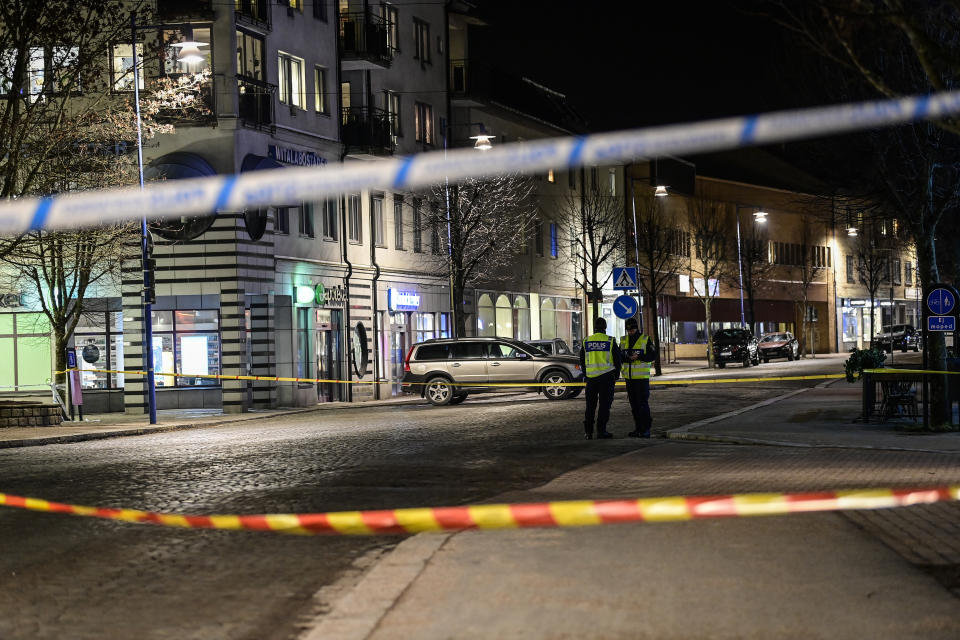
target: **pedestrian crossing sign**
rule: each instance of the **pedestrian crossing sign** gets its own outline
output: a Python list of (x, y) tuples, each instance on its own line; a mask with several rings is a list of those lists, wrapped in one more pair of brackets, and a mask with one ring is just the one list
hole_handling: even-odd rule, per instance
[(637, 289), (637, 276), (636, 267), (613, 267), (613, 289), (620, 290), (632, 290)]

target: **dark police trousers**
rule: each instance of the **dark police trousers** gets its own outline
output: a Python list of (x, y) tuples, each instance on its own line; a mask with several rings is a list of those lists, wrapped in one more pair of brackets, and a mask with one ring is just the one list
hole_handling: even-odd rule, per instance
[(635, 425), (636, 432), (640, 434), (649, 434), (652, 425), (652, 421), (649, 404), (649, 398), (650, 388), (649, 379), (643, 379), (631, 380), (625, 380), (627, 393), (630, 404)]
[(586, 377), (586, 409), (584, 425), (586, 434), (592, 434), (594, 429), (594, 414), (597, 413), (596, 418), (597, 433), (604, 433), (610, 414), (610, 409), (614, 395), (614, 386), (619, 373), (615, 371), (611, 371), (594, 378)]

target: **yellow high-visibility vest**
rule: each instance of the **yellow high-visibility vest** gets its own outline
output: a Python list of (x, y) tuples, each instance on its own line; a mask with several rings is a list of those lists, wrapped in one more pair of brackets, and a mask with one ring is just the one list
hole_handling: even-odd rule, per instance
[(610, 336), (602, 333), (595, 333), (585, 339), (584, 344), (585, 356), (584, 360), (586, 369), (585, 373), (587, 377), (593, 378), (615, 370), (613, 357), (614, 341)]
[(631, 346), (629, 335), (623, 337), (620, 343), (624, 360), (621, 367), (621, 372), (624, 379), (632, 380), (649, 379), (651, 370), (653, 363), (628, 359), (628, 350), (634, 349), (645, 350), (650, 340), (648, 336), (644, 334), (639, 334), (637, 340)]

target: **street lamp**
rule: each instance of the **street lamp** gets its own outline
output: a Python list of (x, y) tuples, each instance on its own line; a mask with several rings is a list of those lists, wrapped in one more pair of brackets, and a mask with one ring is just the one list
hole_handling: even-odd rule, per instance
[[(452, 235), (452, 225), (450, 203), (450, 196), (449, 179), (445, 175), (445, 193), (446, 219), (448, 235), (448, 266), (451, 312), (451, 321), (450, 334), (455, 337), (457, 322), (458, 308), (454, 295), (454, 281)], [(478, 135), (469, 138), (475, 140), (474, 149), (482, 152), (492, 148), (491, 140), (496, 137), (488, 134), (482, 122), (453, 124), (441, 117), (441, 126), (443, 141), (444, 157), (446, 157), (448, 146), (448, 131), (454, 126), (477, 126), (481, 129)]]
[(762, 208), (751, 205), (742, 205), (736, 204), (735, 214), (736, 218), (737, 245), (738, 263), (739, 287), (741, 327), (746, 327), (745, 318), (743, 288), (743, 276), (739, 211), (748, 208), (754, 208), (754, 222), (758, 224), (765, 223), (768, 215)]
[[(147, 378), (147, 399), (150, 424), (157, 424), (155, 379), (154, 370), (152, 321), (152, 299), (155, 294), (154, 279), (154, 272), (151, 267), (149, 234), (146, 217), (141, 217), (141, 251), (143, 282), (142, 310), (144, 333), (143, 360)], [(144, 190), (144, 169), (142, 145), (142, 127), (139, 94), (139, 62), (137, 54), (137, 30), (156, 29), (162, 27), (175, 25), (136, 25), (136, 13), (131, 12), (130, 18), (132, 63), (135, 109), (138, 170), (140, 190)], [(198, 47), (206, 43), (184, 42), (178, 44), (180, 51), (177, 59), (189, 63), (197, 62), (203, 59)]]

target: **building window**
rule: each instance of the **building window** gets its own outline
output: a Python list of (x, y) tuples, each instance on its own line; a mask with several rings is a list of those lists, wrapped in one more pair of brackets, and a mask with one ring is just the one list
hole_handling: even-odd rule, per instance
[[(198, 27), (185, 26), (175, 29), (162, 31), (162, 36), (164, 44), (163, 59), (163, 74), (169, 76), (197, 73), (206, 70), (212, 69), (212, 60), (211, 31), (209, 27), (202, 28)], [(184, 49), (184, 43), (196, 43), (190, 56), (184, 56), (187, 60), (180, 59)], [(199, 56), (198, 60), (193, 56)]]
[(854, 255), (846, 255), (846, 282), (849, 284), (855, 284), (855, 274)]
[(323, 114), (329, 114), (327, 95), (327, 72), (325, 68), (317, 66), (315, 69), (314, 79), (315, 83), (315, 112)]
[(337, 231), (338, 222), (337, 213), (337, 204), (336, 200), (327, 200), (323, 202), (322, 227), (322, 235), (325, 240), (336, 240), (338, 236)]
[(554, 171), (553, 169), (549, 169), (547, 173), (547, 181), (551, 183), (555, 183), (555, 178)]
[[(11, 91), (20, 95), (29, 95), (32, 102), (40, 95), (59, 93), (69, 90), (76, 92), (80, 91), (79, 79), (69, 77), (74, 73), (79, 53), (79, 47), (56, 47), (33, 47), (29, 49), (25, 79), (26, 89), (19, 87), (14, 91), (12, 84), (13, 66), (16, 60), (17, 49), (9, 49), (0, 55), (0, 95), (9, 95)], [(115, 78), (127, 83), (127, 88), (123, 89), (115, 85), (114, 91), (133, 90), (132, 66), (129, 66), (126, 74), (115, 74)], [(116, 57), (113, 58), (114, 69), (118, 69)], [(129, 57), (130, 45), (118, 45), (126, 48)], [(143, 78), (141, 77), (139, 86), (143, 87)], [(132, 58), (127, 63), (132, 65)]]
[(296, 308), (297, 316), (297, 347), (296, 378), (303, 378), (309, 377), (312, 370), (310, 366), (310, 349), (309, 320), (310, 314), (313, 309), (308, 307)]
[(544, 252), (543, 235), (543, 222), (537, 219), (534, 223), (534, 246), (536, 255), (542, 257)]
[(431, 253), (434, 255), (441, 255), (443, 252), (443, 239), (441, 226), (436, 203), (431, 203), (432, 213), (430, 226), (431, 236)]
[(0, 315), (0, 352), (4, 359), (4, 366), (0, 370), (0, 387), (24, 387), (26, 391), (36, 392), (37, 387), (48, 387), (51, 375), (51, 330), (47, 316), (43, 313), (10, 313)]
[(555, 259), (558, 258), (558, 237), (557, 226), (554, 222), (549, 225), (550, 241), (550, 253), (551, 257)]
[(577, 183), (576, 174), (575, 170), (571, 170), (567, 172), (568, 178), (568, 187), (571, 189), (576, 189)]
[(434, 144), (433, 121), (433, 115), (432, 106), (424, 103), (417, 102), (415, 105), (415, 141), (427, 144)]
[(398, 138), (402, 135), (401, 130), (401, 107), (400, 94), (392, 91), (385, 91), (384, 96), (384, 106), (388, 116), (390, 132), (394, 144), (397, 144)]
[(418, 19), (414, 18), (413, 22), (414, 26), (414, 58), (420, 60), (422, 64), (429, 63), (431, 58), (429, 24)]
[(383, 3), (381, 15), (386, 24), (387, 34), (387, 46), (396, 53), (400, 50), (399, 39), (399, 21), (398, 10), (393, 4)]
[(594, 191), (598, 191), (600, 189), (599, 176), (599, 171), (597, 167), (591, 167), (590, 170), (591, 181), (591, 185)]
[(905, 266), (904, 273), (905, 283), (908, 287), (913, 285), (913, 267), (911, 261), (905, 261)]
[(155, 368), (163, 372), (172, 372), (180, 375), (156, 375), (156, 387), (176, 387), (219, 386), (219, 381), (211, 376), (220, 374), (220, 361), (219, 310), (192, 310), (154, 311), (152, 315), (153, 329), (153, 345)]
[(315, 234), (314, 229), (314, 207), (313, 203), (304, 203), (304, 205), (297, 207), (299, 214), (299, 235), (306, 237), (313, 238)]
[(616, 196), (616, 169), (609, 169), (609, 191), (611, 196)]
[(412, 203), (413, 233), (413, 251), (418, 253), (422, 252), (422, 221), (421, 210), (422, 202), (418, 199), (414, 199)]
[(290, 9), (294, 9), (302, 12), (302, 4), (303, 0), (281, 0), (281, 4), (286, 4)]
[(281, 103), (300, 108), (305, 108), (304, 75), (304, 60), (282, 52), (278, 52), (279, 82), (279, 98)]
[(237, 74), (245, 78), (262, 81), (264, 80), (263, 56), (264, 38), (239, 30), (235, 33), (237, 37)]
[(395, 248), (398, 250), (404, 250), (403, 209), (403, 201), (402, 196), (395, 195), (393, 208), (394, 212), (395, 244)]
[(668, 254), (686, 257), (690, 258), (690, 233), (677, 228), (667, 230), (667, 234)]
[[(111, 67), (113, 83), (113, 90), (119, 92), (134, 91), (133, 49), (130, 43), (114, 44), (111, 59), (112, 63)], [(136, 44), (136, 51), (137, 58), (140, 68), (138, 75), (138, 87), (141, 92), (144, 88), (144, 76), (142, 72), (143, 56), (143, 44)], [(31, 55), (31, 78), (33, 72), (34, 62), (37, 56)], [(40, 61), (42, 64), (42, 49), (40, 49)], [(33, 92), (33, 86), (30, 91)]]
[(313, 0), (313, 16), (316, 18), (325, 22), (328, 20), (327, 7), (326, 8), (327, 0)]
[[(83, 313), (73, 333), (81, 380), (82, 389), (101, 389), (122, 388), (124, 384), (124, 373), (106, 373), (105, 371), (123, 371), (123, 312), (97, 313)], [(0, 337), (0, 346), (4, 341)]]
[(289, 234), (289, 207), (277, 207), (275, 210), (275, 225), (274, 229), (276, 234)]
[(900, 285), (902, 281), (901, 276), (901, 262), (899, 258), (897, 258), (892, 260), (892, 267), (893, 285)]
[(383, 196), (377, 196), (371, 198), (372, 233), (374, 244), (378, 247), (386, 247), (384, 229)]
[(361, 205), (361, 198), (359, 194), (353, 194), (348, 196), (348, 211), (349, 233), (348, 237), (350, 242), (359, 244), (362, 243), (362, 228)]

